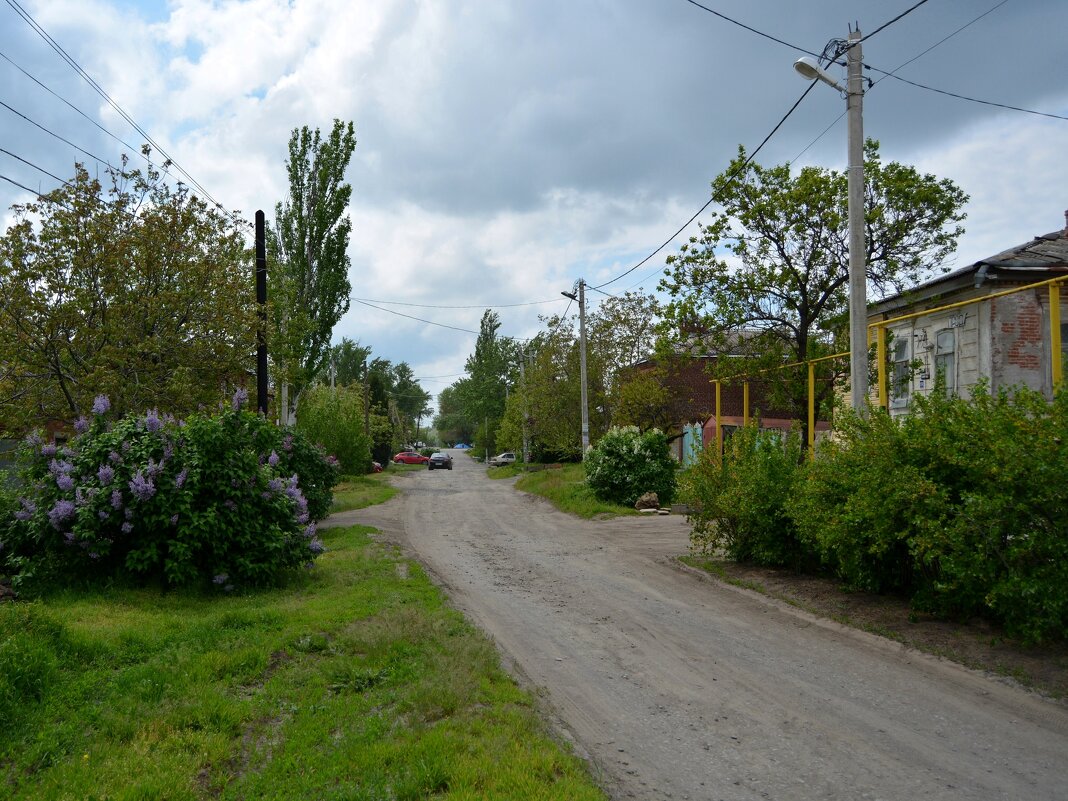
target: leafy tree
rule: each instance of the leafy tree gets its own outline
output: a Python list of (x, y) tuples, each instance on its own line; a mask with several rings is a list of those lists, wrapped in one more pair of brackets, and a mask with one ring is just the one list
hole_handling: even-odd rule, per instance
[(496, 440), (495, 431), (504, 412), (510, 367), (509, 355), (515, 352), (515, 344), (497, 335), (501, 324), (499, 316), (490, 309), (483, 314), (474, 353), (468, 357), (465, 365), (466, 377), (455, 384), (457, 394), (467, 417), (474, 425), (474, 443), (478, 448), (490, 451), (496, 450)]
[(435, 417), (433, 425), (444, 442), (453, 443), (461, 442), (470, 443), (474, 434), (475, 426), (472, 420), (466, 415), (459, 398), (459, 389), (454, 385), (446, 388), (439, 393), (438, 400), (439, 414)]
[(71, 420), (88, 413), (96, 393), (107, 393), (119, 414), (159, 406), (182, 414), (218, 402), (225, 384), (244, 383), (255, 345), (251, 258), (235, 220), (206, 204), (183, 187), (169, 189), (156, 169), (130, 170), (124, 165), (107, 171), (107, 189), (78, 164), (71, 182), (31, 203), (14, 207), (14, 221), (0, 241), (0, 428), (17, 429), (46, 420)]
[[(672, 297), (665, 310), (666, 327), (678, 340), (694, 334), (710, 352), (733, 352), (746, 358), (717, 365), (717, 375), (731, 375), (847, 350), (848, 278), (847, 176), (840, 172), (807, 166), (794, 175), (789, 164), (766, 168), (754, 163), (744, 166), (745, 152), (741, 148), (733, 164), (712, 182), (713, 193), (723, 209), (671, 258), (661, 285)], [(897, 163), (882, 164), (876, 141), (866, 142), (866, 186), (865, 209), (867, 280), (876, 294), (900, 290), (926, 276), (952, 253), (960, 233), (966, 196), (954, 183)], [(783, 398), (798, 419), (805, 420), (806, 392), (802, 370), (795, 381), (782, 386)], [(831, 382), (820, 382), (823, 401), (834, 392)]]
[(289, 198), (277, 204), (273, 230), (268, 230), (268, 246), (275, 263), (270, 273), (274, 327), (271, 348), (283, 382), (294, 390), (283, 405), (283, 422), (289, 422), (303, 391), (324, 366), (334, 325), (349, 308), (351, 287), (348, 279), (349, 259), (346, 252), (352, 223), (345, 213), (353, 190), (343, 179), (356, 144), (352, 123), (335, 120), (329, 135), (324, 139), (317, 128), (313, 132), (306, 126), (292, 131), (287, 168), (289, 183)]
[(367, 360), (371, 353), (371, 348), (367, 346), (362, 346), (344, 336), (340, 343), (331, 347), (326, 362), (328, 368), (332, 363), (335, 373), (334, 378), (336, 386), (349, 386), (363, 381)]
[(343, 386), (332, 389), (323, 384), (308, 389), (297, 414), (297, 429), (314, 442), (336, 457), (340, 464), (342, 472), (349, 475), (359, 475), (370, 471), (371, 453), (371, 441), (365, 429), (365, 408), (362, 388), (358, 386)]
[(612, 393), (613, 423), (619, 426), (635, 426), (644, 431), (653, 428), (665, 429), (676, 421), (670, 419), (669, 408), (670, 394), (664, 383), (667, 372), (662, 368), (658, 367), (650, 370), (629, 372), (618, 379)]

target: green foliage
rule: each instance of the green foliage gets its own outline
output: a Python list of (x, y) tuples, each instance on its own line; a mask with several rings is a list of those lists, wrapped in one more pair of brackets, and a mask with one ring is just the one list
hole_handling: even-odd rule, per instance
[[(824, 356), (847, 349), (848, 267), (848, 206), (846, 174), (808, 166), (793, 175), (790, 164), (766, 167), (746, 162), (742, 148), (737, 158), (712, 184), (713, 195), (724, 208), (669, 260), (669, 274), (661, 285), (672, 297), (664, 312), (666, 328), (678, 340), (699, 333), (702, 346), (712, 352), (726, 352), (747, 357), (746, 369), (751, 371)], [(963, 230), (961, 209), (968, 197), (953, 183), (900, 164), (880, 162), (878, 143), (869, 139), (865, 148), (867, 279), (879, 292), (911, 285), (947, 260)], [(775, 406), (792, 410), (792, 418), (806, 420), (807, 384), (804, 370), (784, 379), (770, 399)], [(833, 399), (832, 382), (820, 382), (817, 401), (821, 405)], [(745, 371), (738, 360), (728, 360), (720, 367), (731, 376)]]
[(805, 569), (818, 565), (818, 557), (810, 546), (799, 538), (796, 526), (786, 513), (786, 506), (803, 467), (800, 434), (795, 429), (787, 433), (761, 429), (754, 423), (735, 432), (724, 444), (722, 461), (714, 447), (705, 448), (695, 465), (682, 476), (681, 495), (691, 507), (691, 546), (698, 553), (715, 553), (721, 550), (733, 559), (769, 566)]
[(183, 415), (218, 402), (220, 382), (243, 379), (249, 355), (256, 348), (251, 254), (246, 250), (239, 221), (201, 201), (185, 187), (170, 189), (157, 170), (129, 170), (124, 166), (108, 170), (106, 188), (79, 164), (71, 182), (31, 203), (14, 207), (14, 221), (0, 239), (0, 282), (4, 296), (0, 316), (0, 429), (24, 430), (48, 420), (73, 420), (88, 411), (97, 392), (108, 394), (117, 413), (160, 406)]
[(610, 429), (587, 453), (584, 460), (587, 482), (598, 498), (631, 507), (641, 495), (647, 492), (656, 492), (661, 505), (672, 503), (676, 489), (676, 463), (671, 457), (665, 435), (656, 428), (643, 433), (635, 427)]
[[(586, 480), (585, 465), (581, 463), (550, 466), (546, 469), (528, 472), (520, 476), (515, 485), (517, 489), (546, 498), (559, 510), (587, 519), (637, 514), (633, 506), (626, 506), (598, 499)], [(507, 478), (512, 468), (495, 468), (488, 474), (492, 478)]]
[(305, 392), (297, 413), (297, 430), (313, 442), (322, 446), (324, 450), (337, 458), (342, 473), (353, 475), (371, 472), (371, 454), (370, 441), (365, 431), (364, 410), (364, 394), (358, 386), (340, 386), (334, 389), (318, 384)]
[(330, 505), (330, 488), (336, 479), (337, 465), (301, 435), (277, 429), (262, 417), (239, 409), (245, 397), (240, 390), (231, 409), (215, 416), (195, 415), (182, 422), (150, 411), (144, 415), (128, 415), (111, 426), (104, 417), (104, 398), (98, 398), (98, 413), (68, 445), (58, 448), (32, 436), (23, 447), (22, 495), (13, 520), (0, 535), (0, 570), (24, 588), (110, 577), (155, 580), (168, 587), (214, 582), (221, 587), (275, 583), (284, 571), (310, 564), (322, 549), (312, 521), (325, 515)]
[[(350, 306), (349, 258), (347, 252), (352, 223), (346, 213), (352, 189), (343, 179), (356, 145), (353, 124), (335, 120), (327, 138), (305, 126), (291, 132), (287, 165), (290, 191), (286, 200), (277, 204), (273, 229), (268, 230), (268, 245), (273, 264), (269, 274), (273, 321), (270, 350), (279, 368), (280, 380), (293, 385), (292, 405), (326, 363), (333, 327)], [(284, 420), (291, 420), (288, 410), (284, 410)]]

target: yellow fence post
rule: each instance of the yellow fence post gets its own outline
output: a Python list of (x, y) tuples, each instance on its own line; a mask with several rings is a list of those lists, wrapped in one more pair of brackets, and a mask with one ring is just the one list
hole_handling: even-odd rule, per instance
[(747, 426), (749, 422), (749, 408), (750, 404), (749, 395), (749, 382), (747, 381), (743, 383), (743, 425)]
[(1052, 370), (1052, 383), (1054, 390), (1058, 388), (1063, 378), (1063, 357), (1060, 324), (1060, 288), (1059, 284), (1054, 283), (1049, 285), (1051, 362)]
[(807, 365), (808, 367), (808, 447), (810, 456), (814, 454), (815, 434), (815, 423), (816, 419), (815, 410), (815, 361), (809, 361)]
[(876, 350), (877, 366), (878, 398), (878, 404), (880, 408), (886, 410), (888, 407), (888, 391), (886, 369), (886, 327), (879, 325), (876, 330), (876, 336), (877, 346)]
[(715, 400), (716, 422), (716, 430), (717, 454), (722, 461), (723, 451), (722, 422), (721, 403), (721, 384), (719, 380), (715, 380)]

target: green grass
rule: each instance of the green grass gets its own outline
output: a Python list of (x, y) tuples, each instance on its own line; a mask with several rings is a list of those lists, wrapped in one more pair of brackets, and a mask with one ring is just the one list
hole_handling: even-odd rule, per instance
[(387, 472), (359, 476), (343, 476), (341, 480), (333, 489), (334, 496), (332, 505), (330, 509), (331, 514), (344, 511), (363, 508), (387, 501), (398, 493), (397, 489), (386, 483)]
[(514, 464), (498, 467), (487, 467), (487, 476), (492, 479), (498, 479), (511, 478), (519, 475), (523, 475), (527, 472), (524, 465), (518, 464)]
[[(521, 490), (547, 498), (560, 510), (588, 519), (595, 517), (636, 514), (635, 509), (602, 501), (595, 497), (593, 493), (585, 482), (585, 472), (583, 464), (566, 464), (561, 467), (528, 473), (517, 481), (516, 487)], [(507, 468), (492, 468), (494, 470)]]
[(39, 601), (0, 604), (0, 783), (5, 797), (22, 799), (153, 799), (315, 799), (604, 799), (581, 764), (548, 736), (530, 700), (501, 669), (493, 646), (452, 609), (418, 566), (370, 539), (371, 529), (354, 527), (323, 532), (328, 549), (312, 571), (298, 575), (283, 589), (228, 596), (117, 589), (55, 595)]

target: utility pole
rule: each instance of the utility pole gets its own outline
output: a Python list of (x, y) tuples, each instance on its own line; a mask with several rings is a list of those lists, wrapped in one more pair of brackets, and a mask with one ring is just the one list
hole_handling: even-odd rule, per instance
[(587, 369), (585, 319), (585, 281), (581, 277), (577, 282), (577, 298), (575, 293), (562, 292), (561, 294), (573, 300), (577, 300), (579, 305), (580, 335), (579, 349), (580, 357), (581, 428), (582, 453), (583, 459), (589, 446), (589, 427), (587, 393)]
[(849, 269), (849, 290), (851, 377), (851, 400), (853, 409), (861, 416), (866, 416), (868, 401), (868, 350), (867, 331), (864, 162), (863, 106), (864, 84), (861, 45), (862, 36), (859, 29), (850, 32), (847, 56), (848, 169)]
[(529, 464), (529, 440), (527, 424), (528, 410), (525, 377), (525, 365), (527, 356), (524, 348), (520, 355), (520, 370), (522, 401), (522, 414), (523, 460), (524, 464)]
[(256, 291), (258, 310), (257, 349), (257, 396), (256, 407), (258, 412), (266, 416), (268, 404), (268, 359), (266, 337), (267, 314), (266, 310), (267, 294), (267, 278), (265, 236), (265, 216), (263, 210), (258, 210), (255, 215)]

